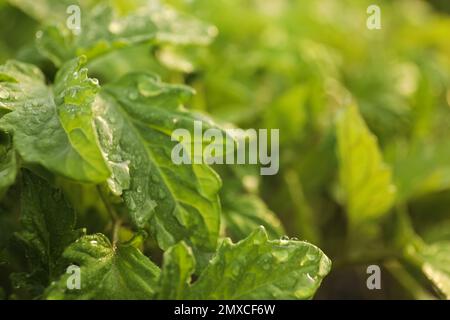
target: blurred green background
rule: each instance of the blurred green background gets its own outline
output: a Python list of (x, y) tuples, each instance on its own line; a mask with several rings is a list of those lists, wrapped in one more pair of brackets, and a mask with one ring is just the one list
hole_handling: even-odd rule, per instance
[[(221, 198), (224, 212), (223, 234), (240, 240), (252, 226), (262, 222), (273, 226), (273, 236), (283, 233), (318, 245), (333, 260), (333, 269), (318, 292), (317, 299), (401, 299), (441, 297), (420, 271), (421, 263), (408, 252), (411, 238), (429, 244), (450, 242), (450, 37), (450, 1), (283, 0), (171, 0), (165, 2), (188, 14), (215, 26), (219, 34), (209, 46), (183, 46), (145, 44), (113, 52), (89, 64), (90, 74), (105, 84), (132, 70), (148, 70), (160, 74), (164, 81), (189, 84), (198, 92), (188, 104), (189, 108), (208, 113), (217, 121), (225, 126), (232, 124), (244, 128), (280, 128), (280, 170), (277, 175), (260, 177), (253, 167), (216, 167), (224, 182)], [(392, 169), (397, 196), (390, 213), (368, 227), (355, 231), (350, 228), (338, 181), (338, 163), (335, 120), (339, 110), (351, 104), (357, 105), (370, 131), (375, 134), (384, 160)], [(0, 63), (12, 58), (38, 64), (51, 80), (56, 68), (37, 52), (33, 41), (40, 24), (8, 2), (0, 2)], [(368, 290), (366, 286), (366, 267), (371, 264), (379, 264), (382, 269), (382, 290)], [(381, 7), (381, 30), (366, 29), (367, 8), (372, 3)], [(450, 258), (446, 253), (440, 255), (447, 263)], [(277, 217), (282, 223), (284, 230), (277, 226)], [(125, 6), (127, 2), (114, 1)]]

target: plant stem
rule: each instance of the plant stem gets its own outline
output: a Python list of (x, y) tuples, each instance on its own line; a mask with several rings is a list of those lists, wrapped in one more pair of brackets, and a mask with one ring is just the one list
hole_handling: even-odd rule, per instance
[(436, 299), (430, 292), (423, 287), (421, 283), (410, 274), (398, 261), (394, 260), (390, 260), (385, 263), (384, 266), (405, 290), (409, 292), (414, 299), (425, 300), (432, 300)]
[(120, 228), (122, 224), (122, 221), (116, 212), (114, 207), (111, 205), (106, 196), (102, 190), (100, 185), (97, 185), (97, 189), (100, 196), (110, 217), (112, 225), (112, 238), (113, 246), (115, 246), (119, 239), (119, 236), (118, 236)]
[(97, 189), (101, 199), (104, 204), (107, 211), (110, 216), (111, 220), (114, 222), (115, 222), (120, 219), (119, 218), (113, 207), (109, 202), (102, 190), (100, 185), (97, 185)]
[(120, 219), (119, 219), (114, 222), (113, 231), (113, 246), (115, 247), (119, 239), (119, 231), (122, 224), (122, 220)]

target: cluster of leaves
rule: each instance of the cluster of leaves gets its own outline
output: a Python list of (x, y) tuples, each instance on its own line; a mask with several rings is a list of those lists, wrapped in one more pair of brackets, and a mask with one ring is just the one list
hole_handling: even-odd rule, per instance
[[(146, 48), (146, 59), (158, 61), (150, 55), (155, 48), (178, 45), (205, 45), (216, 35), (216, 28), (154, 1), (107, 1), (96, 3), (81, 1), (82, 22), (79, 34), (75, 34), (65, 26), (66, 9), (73, 1), (14, 1), (9, 2), (34, 19), (38, 23), (35, 41), (20, 60), (9, 60), (0, 67), (0, 129), (1, 134), (0, 191), (2, 195), (0, 218), (1, 277), (9, 277), (8, 281), (1, 279), (2, 290), (9, 298), (86, 299), (311, 299), (330, 269), (331, 263), (321, 250), (312, 244), (294, 239), (279, 239), (283, 230), (279, 221), (256, 194), (237, 201), (227, 198), (230, 207), (223, 210), (228, 231), (221, 231), (220, 176), (206, 164), (176, 165), (171, 161), (171, 151), (178, 141), (171, 140), (171, 133), (178, 128), (189, 129), (194, 135), (194, 120), (202, 121), (205, 129), (219, 126), (204, 115), (187, 110), (183, 105), (194, 92), (189, 86), (162, 82), (153, 72), (132, 71), (115, 78), (103, 78), (102, 83), (88, 75), (91, 65), (106, 55), (136, 47)], [(73, 265), (80, 267), (81, 289), (70, 288), (66, 268)], [(227, 234), (236, 237), (234, 244)], [(238, 193), (239, 185), (232, 189)]]
[[(0, 189), (3, 196), (0, 209), (0, 251), (0, 294), (10, 298), (253, 298), (311, 298), (330, 268), (330, 260), (318, 249), (301, 238), (319, 246), (333, 259), (333, 269), (318, 291), (318, 298), (450, 298), (450, 146), (446, 138), (450, 132), (450, 47), (446, 35), (450, 29), (450, 18), (422, 1), (380, 1), (382, 28), (375, 31), (366, 29), (368, 0), (316, 1), (166, 0), (176, 11), (153, 1), (82, 1), (82, 32), (77, 36), (65, 27), (65, 10), (73, 1), (11, 0), (0, 9), (0, 13), (21, 22), (0, 29), (0, 59), (15, 58), (26, 63), (10, 61), (0, 68)], [(261, 178), (252, 166), (174, 166), (170, 160), (170, 133), (178, 127), (192, 130), (193, 120), (201, 119), (205, 127), (280, 128), (280, 172), (275, 176)], [(86, 281), (81, 291), (66, 291), (65, 266), (79, 264)], [(373, 263), (382, 266), (382, 290), (368, 291), (366, 267)], [(91, 74), (100, 80), (101, 86), (87, 75), (86, 62)], [(192, 18), (187, 13), (217, 26), (208, 25)], [(142, 70), (152, 70), (166, 82)], [(219, 125), (202, 115), (210, 113)], [(191, 112), (182, 106), (189, 102)]]

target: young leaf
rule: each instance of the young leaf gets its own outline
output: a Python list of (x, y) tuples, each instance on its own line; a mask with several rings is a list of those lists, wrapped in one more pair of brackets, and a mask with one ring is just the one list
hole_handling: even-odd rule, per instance
[(171, 151), (177, 143), (171, 140), (171, 133), (179, 127), (193, 131), (194, 121), (199, 119), (182, 108), (181, 101), (193, 92), (187, 87), (161, 83), (157, 77), (149, 74), (130, 74), (116, 83), (105, 87), (95, 106), (96, 120), (101, 147), (110, 164), (113, 176), (109, 181), (112, 191), (119, 195), (123, 193), (124, 200), (130, 212), (132, 220), (139, 228), (149, 222), (161, 248), (165, 249), (181, 240), (185, 241), (196, 249), (207, 251), (215, 251), (219, 228), (220, 206), (218, 196), (221, 181), (217, 174), (205, 164), (188, 164), (176, 165), (171, 159)]
[(68, 288), (67, 283), (71, 281), (69, 274), (62, 276), (60, 280), (46, 290), (46, 299), (147, 299), (152, 299), (156, 290), (160, 271), (158, 267), (132, 245), (128, 244), (112, 245), (106, 236), (102, 234), (84, 236), (68, 247), (64, 253), (64, 257), (80, 267), (80, 289)]
[(313, 245), (305, 242), (289, 240), (269, 240), (262, 226), (245, 239), (234, 245), (228, 238), (224, 240), (216, 255), (187, 293), (184, 298), (193, 299), (309, 299), (313, 297), (322, 280), (330, 271), (331, 263), (322, 251)]
[(0, 119), (0, 128), (13, 133), (13, 145), (25, 162), (38, 163), (50, 170), (76, 180), (90, 182), (102, 182), (108, 178), (109, 172), (97, 144), (97, 138), (94, 131), (91, 106), (99, 87), (96, 79), (87, 78), (87, 69), (81, 67), (85, 62), (85, 58), (78, 58), (67, 63), (57, 74), (53, 89), (46, 86), (43, 74), (34, 66), (14, 61), (10, 61), (0, 67), (0, 89), (5, 91), (7, 98), (1, 102), (3, 107), (11, 111)]
[(164, 257), (159, 286), (158, 299), (183, 299), (188, 289), (191, 278), (191, 276), (195, 270), (195, 260), (191, 249), (184, 242), (180, 242), (174, 246), (170, 248), (164, 253)]
[(23, 230), (17, 236), (25, 246), (28, 260), (32, 268), (32, 274), (41, 279), (41, 283), (46, 284), (53, 278), (61, 273), (62, 254), (66, 247), (74, 241), (80, 236), (80, 232), (75, 230), (75, 212), (66, 201), (60, 190), (52, 188), (46, 181), (30, 173), (29, 171), (23, 170), (23, 179), (21, 199), (21, 223)]
[(450, 143), (447, 141), (434, 141), (434, 143), (425, 142), (417, 143), (409, 147), (404, 154), (400, 154), (396, 160), (394, 166), (395, 179), (398, 190), (398, 199), (405, 200), (448, 189), (450, 186)]
[(395, 187), (392, 182), (392, 176), (390, 168), (384, 163), (374, 135), (369, 130), (355, 105), (344, 110), (337, 120), (337, 132), (340, 184), (345, 194), (345, 202), (350, 222), (354, 225), (364, 221), (379, 217), (386, 213), (390, 208), (394, 202), (396, 191)]

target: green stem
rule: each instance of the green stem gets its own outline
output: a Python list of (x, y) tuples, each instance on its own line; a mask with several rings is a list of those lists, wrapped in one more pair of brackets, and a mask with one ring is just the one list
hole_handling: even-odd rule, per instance
[(118, 241), (119, 236), (118, 236), (120, 228), (122, 224), (122, 221), (119, 216), (116, 212), (115, 209), (108, 200), (102, 189), (100, 185), (97, 185), (97, 190), (108, 213), (110, 217), (112, 225), (112, 240), (114, 247)]
[(110, 216), (111, 220), (114, 222), (115, 222), (120, 219), (119, 218), (113, 206), (112, 207), (106, 196), (102, 190), (100, 185), (97, 185), (97, 190), (107, 211)]
[(114, 222), (113, 231), (113, 245), (114, 247), (117, 243), (119, 239), (119, 231), (122, 224), (122, 221), (119, 219)]
[(402, 287), (411, 294), (414, 299), (421, 300), (433, 300), (437, 298), (433, 295), (427, 290), (422, 286), (422, 284), (413, 277), (398, 261), (393, 260), (391, 261), (387, 261), (384, 265), (385, 267)]
[(304, 194), (303, 187), (299, 178), (293, 170), (289, 170), (284, 176), (284, 178), (292, 203), (295, 208), (295, 212), (294, 216), (297, 229), (302, 237), (311, 242), (317, 244), (320, 242), (319, 233), (317, 229), (317, 225), (315, 220), (314, 213), (307, 201)]

